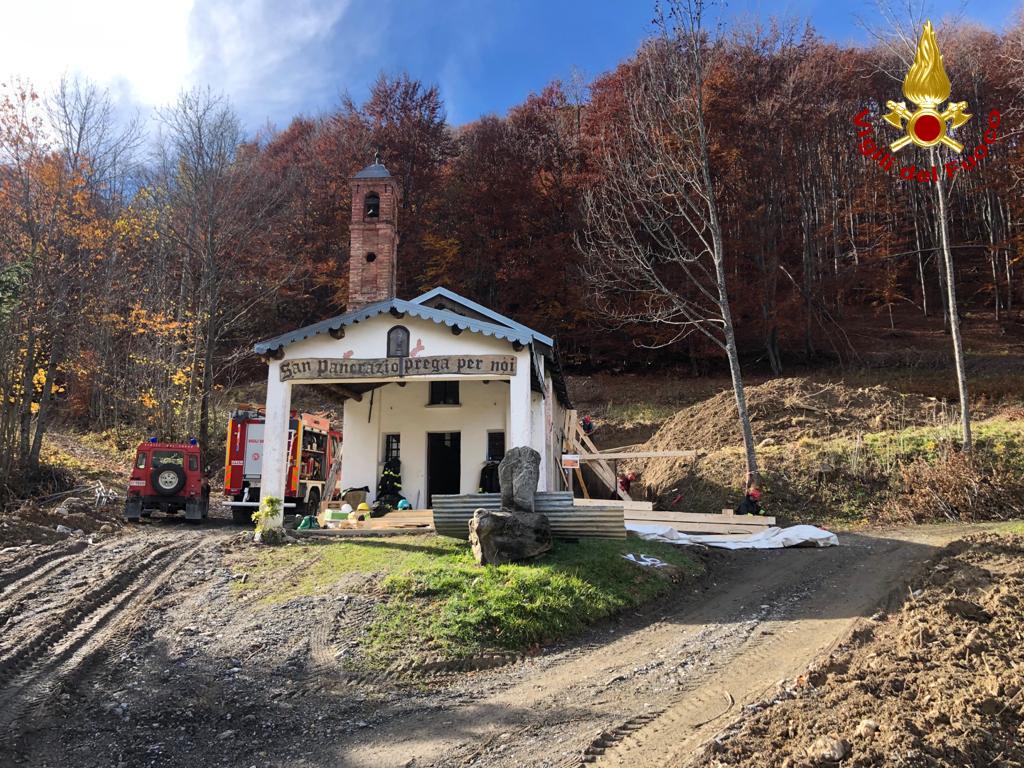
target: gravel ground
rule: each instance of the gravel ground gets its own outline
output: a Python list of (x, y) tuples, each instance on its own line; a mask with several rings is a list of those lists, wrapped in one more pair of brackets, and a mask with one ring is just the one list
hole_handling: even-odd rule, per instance
[(568, 766), (586, 763), (664, 765), (680, 761), (772, 690), (780, 678), (793, 678), (878, 609), (917, 567), (966, 529), (946, 526), (843, 536), (840, 549), (707, 554), (707, 576), (658, 604), (597, 626), (586, 637), (493, 670), (412, 675), (361, 672), (348, 662), (380, 598), (374, 574), (347, 574), (326, 592), (269, 605), (234, 587), (229, 565), (242, 537), (228, 525), (197, 528), (157, 520), (92, 544), (69, 541), (0, 551), (0, 766), (189, 766), (272, 767), (437, 765)]

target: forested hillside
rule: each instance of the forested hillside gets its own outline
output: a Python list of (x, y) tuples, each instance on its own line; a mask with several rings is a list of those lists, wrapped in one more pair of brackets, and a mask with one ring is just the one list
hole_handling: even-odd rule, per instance
[[(108, 95), (86, 84), (68, 81), (57, 93), (36, 93), (28, 82), (6, 82), (0, 97), (0, 496), (38, 469), (43, 433), (57, 418), (99, 429), (130, 422), (167, 435), (209, 435), (211, 399), (216, 390), (259, 379), (263, 366), (250, 352), (253, 341), (345, 310), (350, 177), (378, 152), (405, 192), (399, 217), (399, 296), (406, 297), (441, 284), (557, 337), (570, 367), (677, 366), (683, 375), (722, 366), (719, 350), (696, 334), (654, 350), (677, 331), (656, 326), (609, 327), (582, 273), (584, 201), (608, 171), (604, 153), (624, 133), (636, 98), (660, 98), (636, 89), (636, 59), (594, 78), (554, 82), (507, 113), (460, 126), (449, 125), (439, 89), (405, 74), (382, 74), (364, 103), (346, 99), (330, 113), (248, 135), (226, 99), (204, 90), (191, 91), (150, 119), (124, 124)], [(769, 374), (797, 364), (855, 360), (870, 350), (859, 339), (865, 328), (941, 332), (944, 322), (943, 275), (931, 185), (898, 180), (862, 151), (855, 117), (872, 122), (879, 145), (899, 137), (879, 120), (887, 99), (897, 99), (912, 51), (896, 44), (851, 49), (823, 41), (810, 29), (773, 26), (735, 30), (705, 83), (704, 100), (740, 356)], [(939, 28), (954, 99), (966, 100), (973, 118), (954, 133), (968, 159), (996, 120), (998, 137), (989, 153), (948, 183), (949, 217), (962, 314), (997, 341), (1020, 339), (1023, 154), (1019, 131), (1024, 79), (1024, 24), (1002, 35), (967, 25)]]

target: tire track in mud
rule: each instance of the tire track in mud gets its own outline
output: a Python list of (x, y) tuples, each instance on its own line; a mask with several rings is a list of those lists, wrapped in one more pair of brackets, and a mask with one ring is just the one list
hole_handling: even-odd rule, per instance
[(197, 554), (200, 549), (213, 545), (212, 541), (170, 543), (141, 553), (136, 551), (112, 565), (118, 572), (93, 587), (57, 619), (48, 623), (37, 636), (0, 661), (0, 697), (9, 704), (0, 715), (0, 744), (9, 744), (18, 734), (17, 722), (48, 698), (50, 691), (60, 682), (72, 679), (100, 652), (105, 650), (109, 638), (138, 612), (148, 610), (150, 597), (165, 586), (163, 577)]
[(85, 549), (88, 544), (87, 540), (82, 539), (55, 551), (45, 552), (37, 556), (24, 565), (11, 569), (0, 576), (0, 600), (6, 599), (9, 595), (15, 593), (23, 582), (44, 577)]
[(4, 629), (13, 617), (19, 614), (22, 608), (39, 590), (40, 586), (49, 583), (51, 578), (63, 572), (70, 566), (80, 560), (77, 556), (85, 550), (87, 543), (83, 541), (62, 552), (43, 554), (26, 565), (7, 574), (0, 581), (6, 585), (0, 592), (0, 630)]
[[(811, 599), (815, 592), (809, 587), (795, 595), (770, 592), (764, 595), (761, 615), (749, 622), (725, 644), (717, 649), (711, 663), (697, 674), (680, 679), (680, 688), (657, 716), (605, 744), (600, 737), (585, 748), (579, 760), (567, 765), (659, 765), (676, 763), (730, 723), (722, 718), (735, 715), (738, 707), (762, 700), (782, 678), (795, 674), (831, 648), (861, 620), (857, 615), (836, 619), (794, 619), (788, 608), (803, 599)], [(786, 600), (789, 605), (771, 615), (765, 609)], [(891, 603), (892, 589), (873, 602), (877, 604)], [(826, 568), (819, 578), (830, 578), (835, 566)]]
[[(63, 551), (42, 556), (36, 559), (42, 561), (39, 567), (10, 582), (0, 594), (0, 628), (5, 628), (17, 615), (19, 622), (16, 629), (26, 628), (38, 621), (45, 621), (46, 616), (63, 608), (69, 600), (79, 600), (84, 590), (67, 585), (67, 581), (86, 581), (97, 573), (120, 567), (122, 563), (141, 552), (153, 552), (153, 546), (143, 541), (114, 540), (90, 545), (85, 540), (70, 553)], [(0, 658), (9, 652), (10, 636), (0, 637)], [(15, 642), (22, 644), (27, 638), (16, 637)]]
[[(640, 728), (632, 729), (621, 738), (598, 753), (585, 750), (584, 757), (578, 764), (615, 765), (631, 764), (654, 765), (677, 758), (703, 739), (707, 731), (717, 731), (723, 723), (719, 722), (747, 700), (760, 698), (784, 672), (772, 673), (770, 663), (778, 654), (779, 648), (789, 646), (799, 627), (790, 621), (788, 628), (779, 627), (776, 622), (757, 625), (746, 632), (735, 653), (727, 663), (713, 663), (699, 674), (683, 682), (667, 707)], [(751, 684), (749, 670), (765, 669), (763, 680), (754, 683), (755, 695), (750, 696)], [(764, 634), (763, 626), (775, 626), (770, 635)], [(732, 693), (737, 690), (744, 699), (738, 703)]]

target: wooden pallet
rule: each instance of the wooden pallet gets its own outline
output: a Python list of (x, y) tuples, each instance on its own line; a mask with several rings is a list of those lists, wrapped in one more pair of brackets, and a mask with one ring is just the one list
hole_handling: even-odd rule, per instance
[(730, 510), (723, 510), (722, 514), (705, 514), (664, 511), (626, 510), (625, 517), (625, 524), (662, 525), (671, 527), (678, 531), (688, 533), (721, 534), (746, 534), (757, 533), (775, 525), (775, 517), (748, 515), (736, 515)]

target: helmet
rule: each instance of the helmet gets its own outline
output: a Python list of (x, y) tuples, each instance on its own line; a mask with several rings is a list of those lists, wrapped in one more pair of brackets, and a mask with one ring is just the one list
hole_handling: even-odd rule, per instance
[(752, 499), (756, 501), (760, 500), (761, 496), (761, 491), (756, 488), (751, 488), (748, 492), (748, 494)]
[(341, 507), (341, 512), (348, 514), (350, 514), (354, 511), (351, 505), (345, 502)]
[(370, 506), (365, 502), (361, 502), (356, 509), (359, 511), (363, 511), (367, 512), (371, 511)]
[(402, 510), (406, 510), (411, 509), (411, 505), (409, 501), (403, 498), (399, 501), (397, 505), (397, 509)]

